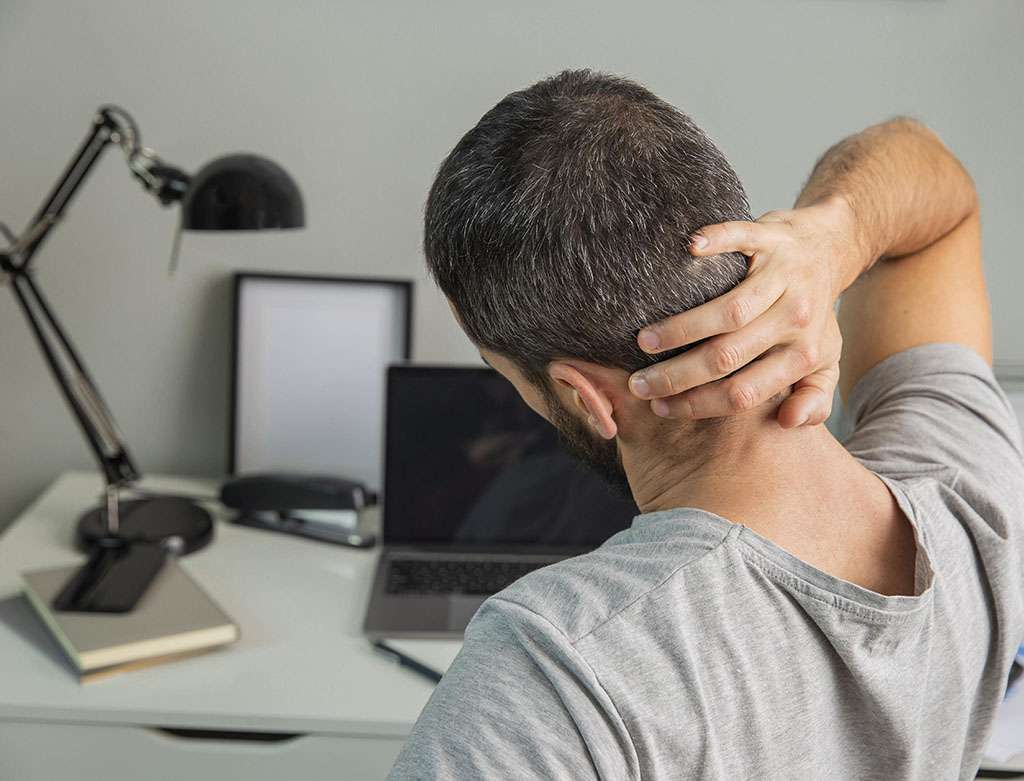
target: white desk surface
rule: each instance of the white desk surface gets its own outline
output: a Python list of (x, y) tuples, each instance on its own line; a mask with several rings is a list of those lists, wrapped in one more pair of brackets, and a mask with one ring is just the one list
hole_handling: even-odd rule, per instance
[[(83, 509), (96, 503), (103, 483), (95, 472), (71, 472), (62, 476), (0, 536), (0, 719), (79, 722), (396, 737), (406, 736), (433, 689), (433, 684), (383, 658), (370, 647), (360, 630), (377, 554), (239, 526), (223, 521), (223, 509), (214, 501), (207, 505), (218, 517), (213, 543), (182, 560), (182, 564), (239, 625), (242, 639), (230, 647), (193, 658), (82, 684), (21, 593), (21, 571), (78, 562), (85, 558), (71, 546), (75, 524)], [(141, 482), (146, 489), (214, 496), (218, 485), (210, 480), (153, 477)], [(458, 642), (419, 641), (402, 645), (415, 648), (418, 657), (445, 669), (459, 648)]]

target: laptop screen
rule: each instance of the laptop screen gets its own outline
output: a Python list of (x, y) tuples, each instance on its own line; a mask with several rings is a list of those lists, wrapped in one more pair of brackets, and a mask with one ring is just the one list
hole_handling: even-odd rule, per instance
[(638, 508), (564, 450), (553, 427), (526, 406), (511, 383), (489, 368), (393, 366), (388, 369), (383, 520), (383, 538), (387, 544), (528, 545), (556, 548), (593, 548), (629, 525)]

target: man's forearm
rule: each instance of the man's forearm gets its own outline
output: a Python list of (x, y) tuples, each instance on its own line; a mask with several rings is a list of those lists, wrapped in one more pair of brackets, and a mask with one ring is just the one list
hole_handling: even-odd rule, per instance
[(843, 200), (852, 211), (854, 236), (860, 249), (846, 261), (850, 267), (838, 270), (843, 290), (879, 258), (895, 258), (917, 252), (950, 232), (977, 208), (976, 192), (969, 174), (932, 131), (916, 121), (900, 118), (871, 127), (836, 144), (818, 161), (795, 206), (802, 207), (835, 199)]

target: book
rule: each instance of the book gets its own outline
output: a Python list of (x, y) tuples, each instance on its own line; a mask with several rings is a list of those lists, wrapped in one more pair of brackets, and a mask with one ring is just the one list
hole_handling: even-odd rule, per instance
[(175, 560), (169, 559), (134, 609), (127, 613), (59, 612), (52, 607), (53, 600), (78, 567), (67, 566), (22, 573), (25, 596), (54, 636), (73, 665), (82, 683), (115, 673), (176, 660), (235, 642), (239, 636), (239, 628)]

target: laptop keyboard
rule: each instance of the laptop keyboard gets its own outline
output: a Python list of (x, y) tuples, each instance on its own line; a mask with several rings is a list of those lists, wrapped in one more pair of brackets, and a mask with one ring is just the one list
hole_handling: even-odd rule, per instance
[(550, 563), (546, 561), (477, 560), (467, 559), (446, 560), (431, 559), (394, 559), (390, 563), (387, 575), (386, 593), (449, 594), (488, 595), (497, 593), (528, 573)]

